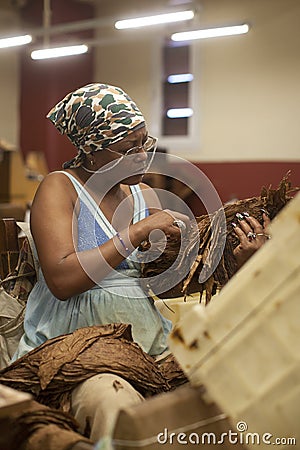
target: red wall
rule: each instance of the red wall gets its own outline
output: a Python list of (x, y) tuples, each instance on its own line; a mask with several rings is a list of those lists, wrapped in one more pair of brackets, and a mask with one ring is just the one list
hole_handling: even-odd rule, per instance
[[(289, 170), (291, 171), (290, 180), (293, 186), (300, 186), (300, 162), (286, 162), (238, 162), (206, 163), (193, 163), (200, 168), (210, 180), (216, 189), (223, 203), (233, 199), (242, 199), (259, 195), (262, 187), (263, 186), (276, 188), (280, 182), (282, 178), (286, 175)], [(193, 195), (187, 199), (187, 202), (195, 214), (198, 215), (205, 213), (202, 205), (196, 197)]]
[[(91, 48), (87, 54), (69, 57), (37, 61), (31, 60), (29, 49), (24, 49), (21, 56), (20, 79), (21, 92), (20, 109), (20, 140), (21, 150), (24, 155), (31, 151), (38, 151), (44, 153), (50, 171), (60, 168), (62, 163), (75, 155), (74, 148), (67, 138), (61, 136), (49, 120), (45, 118), (50, 109), (69, 92), (93, 81), (93, 52)], [(54, 24), (93, 18), (93, 7), (87, 3), (82, 3), (72, 0), (51, 0), (52, 14), (51, 23)], [(43, 5), (42, 0), (30, 0), (22, 10), (22, 21), (30, 27), (42, 27)], [(55, 41), (65, 44), (75, 38), (91, 38), (94, 32), (89, 30), (78, 33), (51, 37), (51, 45), (55, 45)]]

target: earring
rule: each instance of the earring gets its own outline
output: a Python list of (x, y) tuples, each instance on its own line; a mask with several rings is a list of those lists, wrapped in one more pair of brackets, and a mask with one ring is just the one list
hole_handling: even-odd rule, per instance
[(93, 166), (94, 164), (94, 160), (92, 158), (90, 161), (90, 165)]

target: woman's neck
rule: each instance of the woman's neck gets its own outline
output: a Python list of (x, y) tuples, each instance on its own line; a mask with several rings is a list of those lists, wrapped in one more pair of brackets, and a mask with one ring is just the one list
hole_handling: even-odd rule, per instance
[(78, 179), (81, 184), (86, 185), (87, 189), (94, 192), (98, 194), (104, 194), (105, 197), (115, 197), (119, 198), (123, 197), (124, 192), (121, 186), (121, 183), (116, 183), (111, 185), (113, 180), (106, 174), (99, 174), (95, 173), (94, 175), (86, 172), (79, 167), (72, 169), (65, 170), (70, 173)]
[[(82, 184), (102, 210), (102, 212), (111, 224), (114, 219), (117, 228), (122, 226), (124, 220), (128, 215), (128, 224), (132, 220), (133, 210), (133, 200), (131, 194), (130, 186), (117, 183), (111, 186), (112, 182), (105, 180), (102, 174), (90, 175), (78, 168), (74, 169), (65, 170), (71, 174)], [(117, 210), (119, 214), (115, 214)]]

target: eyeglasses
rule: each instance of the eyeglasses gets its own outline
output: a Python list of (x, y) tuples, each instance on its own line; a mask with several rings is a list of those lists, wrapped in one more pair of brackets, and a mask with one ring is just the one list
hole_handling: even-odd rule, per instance
[(150, 136), (148, 136), (147, 141), (146, 139), (145, 143), (140, 146), (136, 146), (131, 148), (123, 153), (113, 150), (108, 147), (104, 149), (107, 150), (113, 153), (120, 155), (120, 157), (124, 157), (134, 155), (139, 153), (141, 149), (145, 152), (147, 153), (156, 150), (157, 144), (158, 139), (154, 137)]
[(110, 164), (106, 165), (104, 168), (100, 168), (96, 170), (91, 170), (87, 168), (82, 164), (81, 167), (87, 172), (92, 173), (96, 173), (101, 174), (109, 171), (117, 166), (126, 156), (135, 155), (139, 153), (141, 149), (147, 153), (147, 164), (145, 167), (145, 172), (149, 169), (154, 157), (157, 145), (158, 139), (152, 136), (148, 136), (146, 142), (140, 146), (136, 146), (131, 148), (123, 153), (113, 150), (107, 147), (102, 150), (107, 150), (120, 156), (114, 161), (112, 165)]

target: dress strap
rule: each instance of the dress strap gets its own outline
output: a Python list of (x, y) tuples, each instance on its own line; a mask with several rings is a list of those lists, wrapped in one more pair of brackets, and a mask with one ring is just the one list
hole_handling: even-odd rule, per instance
[[(117, 232), (113, 227), (104, 214), (99, 206), (84, 186), (71, 174), (65, 171), (58, 171), (55, 173), (63, 173), (69, 178), (77, 192), (79, 199), (85, 204), (100, 227), (109, 239), (114, 237)], [(148, 212), (142, 191), (139, 185), (132, 185), (130, 188), (133, 199), (133, 223), (140, 221), (148, 215)], [(136, 268), (135, 260), (136, 261), (135, 253), (137, 252), (137, 248), (126, 260), (129, 268)]]
[(83, 187), (81, 183), (72, 175), (65, 171), (56, 171), (52, 173), (61, 173), (65, 175), (69, 178), (73, 185), (78, 195), (80, 195), (83, 189)]
[(94, 199), (84, 186), (72, 175), (65, 171), (59, 171), (58, 173), (63, 173), (69, 178), (73, 185), (78, 195), (78, 197), (86, 206), (101, 228), (110, 239), (116, 234), (116, 232), (108, 220), (105, 216), (101, 209)]
[[(65, 171), (58, 171), (54, 173), (62, 173), (66, 175), (70, 180), (75, 188), (79, 198), (83, 201), (95, 218), (100, 226), (105, 232), (107, 236), (112, 237), (116, 234), (116, 231), (106, 217), (99, 206), (87, 190), (74, 176), (69, 173)], [(133, 213), (133, 224), (143, 219), (148, 216), (148, 209), (146, 205), (142, 190), (139, 185), (131, 185), (130, 188), (133, 199), (134, 210)]]
[(133, 219), (133, 223), (135, 223), (143, 219), (148, 216), (148, 209), (146, 205), (142, 190), (139, 185), (131, 185), (130, 188), (133, 199), (134, 208)]

